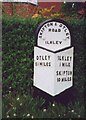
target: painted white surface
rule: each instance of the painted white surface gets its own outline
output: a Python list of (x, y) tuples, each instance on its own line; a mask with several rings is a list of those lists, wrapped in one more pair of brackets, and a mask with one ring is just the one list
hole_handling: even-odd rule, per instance
[[(53, 95), (54, 91), (54, 61), (55, 57), (54, 59), (55, 55), (54, 54), (45, 50), (41, 49), (37, 47), (34, 47), (34, 86), (35, 86), (40, 89), (52, 95)], [(37, 60), (36, 57), (39, 56), (46, 56), (44, 55), (50, 56), (50, 60)], [(45, 65), (47, 61), (49, 63), (50, 61), (51, 65), (52, 66), (37, 66), (35, 65), (37, 61), (37, 63), (43, 62), (41, 63), (44, 63), (45, 61)]]
[[(40, 89), (49, 94), (53, 96), (60, 94), (60, 93), (69, 88), (73, 85), (73, 47), (60, 52), (54, 53), (48, 51), (37, 47), (34, 47), (34, 86), (35, 86)], [(72, 71), (72, 74), (70, 75), (56, 75), (56, 71)], [(63, 83), (61, 79), (60, 82), (57, 82), (57, 78), (61, 78), (60, 79), (64, 77), (66, 78), (70, 77), (71, 79), (71, 81), (63, 81)], [(48, 63), (50, 62), (51, 63), (50, 65), (52, 66), (45, 66), (43, 65), (45, 64), (36, 66), (36, 62), (38, 63), (42, 62), (43, 63), (49, 62)], [(63, 62), (70, 63), (70, 66), (69, 67), (65, 66), (65, 67), (59, 65)], [(64, 56), (65, 58), (65, 60), (62, 58), (64, 60), (58, 60), (58, 56)], [(66, 59), (66, 57), (68, 61), (65, 61)], [(42, 57), (37, 57), (40, 56)], [(69, 60), (68, 58), (69, 55)], [(45, 57), (46, 56), (48, 57)]]
[[(54, 73), (55, 77), (54, 82), (54, 93), (55, 91), (54, 95), (58, 94), (71, 87), (72, 85), (73, 87), (73, 50), (74, 52), (73, 48), (74, 50), (73, 46), (72, 48), (67, 49), (63, 51), (56, 53), (55, 60), (55, 70), (54, 68), (55, 72)], [(56, 73), (57, 71), (61, 73), (61, 75)], [(61, 80), (57, 82), (58, 77), (60, 79)], [(59, 55), (61, 59), (58, 59), (58, 57)], [(64, 64), (63, 66), (61, 65)]]
[(41, 28), (38, 34), (38, 41), (37, 39), (38, 43), (37, 41), (38, 46), (40, 46), (47, 49), (54, 51), (62, 49), (70, 46), (71, 44), (71, 38), (69, 29), (62, 23), (58, 22), (49, 22), (45, 24), (41, 27)]
[(38, 0), (0, 0), (3, 2), (22, 2), (31, 3), (37, 5), (38, 4)]

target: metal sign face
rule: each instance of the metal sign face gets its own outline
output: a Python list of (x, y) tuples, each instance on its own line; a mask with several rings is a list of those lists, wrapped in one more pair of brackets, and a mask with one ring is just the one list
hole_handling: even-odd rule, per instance
[(60, 20), (50, 20), (44, 23), (44, 24), (39, 27), (39, 30), (37, 38), (37, 45), (44, 48), (52, 51), (56, 51), (62, 49), (66, 47), (69, 47), (71, 44), (71, 37), (70, 32), (68, 26), (67, 24), (66, 26), (66, 23)]

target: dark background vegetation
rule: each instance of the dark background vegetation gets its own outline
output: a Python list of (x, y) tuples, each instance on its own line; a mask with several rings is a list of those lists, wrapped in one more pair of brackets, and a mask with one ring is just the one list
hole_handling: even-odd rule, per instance
[[(61, 18), (66, 20), (71, 27), (72, 37), (72, 46), (74, 46), (74, 70), (73, 81), (74, 81), (73, 85), (74, 86), (69, 89), (54, 97), (52, 97), (44, 92), (34, 87), (33, 86), (33, 67), (34, 59), (33, 61), (34, 45), (36, 44), (35, 31), (39, 23), (40, 23), (46, 19), (42, 18), (38, 18), (32, 19), (33, 18), (22, 19), (14, 17), (9, 17), (3, 16), (2, 21), (2, 43), (3, 49), (2, 58), (3, 62), (2, 66), (2, 70), (3, 76), (2, 74), (3, 86), (3, 118), (55, 118), (85, 118), (85, 78), (86, 80), (85, 73), (85, 59), (86, 55), (85, 48), (85, 41), (86, 35), (85, 33), (86, 29), (86, 25), (85, 14), (81, 15), (80, 19), (76, 19), (75, 18), (79, 17), (75, 14), (78, 6), (76, 3), (76, 7), (72, 9), (71, 7), (72, 3), (69, 3), (65, 5), (64, 10), (65, 8), (67, 18)], [(70, 19), (72, 18), (70, 17), (71, 15), (74, 19)], [(66, 9), (70, 8), (70, 10), (69, 11)], [(70, 16), (68, 17), (69, 14)]]
[(3, 23), (2, 30), (3, 36), (2, 40), (3, 48), (3, 70), (2, 68), (3, 76), (3, 118), (10, 117), (14, 118), (15, 117), (19, 117), (42, 118), (50, 118), (65, 117), (63, 118), (72, 117), (85, 117), (84, 114), (85, 110), (84, 109), (84, 98), (85, 98), (84, 94), (85, 74), (85, 59), (84, 59), (86, 55), (85, 50), (85, 37), (86, 21), (82, 19), (83, 20), (72, 20), (67, 21), (70, 25), (73, 36), (72, 41), (72, 46), (74, 46), (74, 74), (73, 79), (74, 83), (73, 87), (59, 95), (53, 98), (45, 93), (33, 87), (33, 58), (34, 46), (36, 42), (35, 35), (34, 37), (34, 32), (37, 26), (40, 22), (45, 21), (42, 19), (25, 19), (11, 18), (3, 17)]

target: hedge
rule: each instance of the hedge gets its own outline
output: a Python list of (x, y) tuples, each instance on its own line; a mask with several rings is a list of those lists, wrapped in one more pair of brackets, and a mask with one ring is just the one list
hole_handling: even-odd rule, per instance
[[(84, 117), (84, 93), (85, 73), (85, 59), (84, 59), (86, 55), (85, 50), (85, 44), (84, 42), (86, 25), (86, 21), (82, 20), (72, 20), (66, 21), (70, 24), (73, 37), (72, 40), (72, 46), (74, 46), (74, 74), (73, 78), (74, 82), (73, 88), (71, 88), (67, 91), (58, 96), (53, 98), (45, 93), (33, 87), (33, 57), (34, 49), (33, 49), (36, 42), (35, 35), (34, 35), (37, 25), (41, 22), (45, 20), (43, 19), (30, 19), (32, 18), (26, 19), (12, 18), (3, 17), (2, 20), (2, 34), (3, 56), (2, 60), (3, 60), (2, 70), (3, 74), (2, 78), (3, 82), (3, 116), (7, 118), (7, 112), (11, 109), (10, 113), (9, 111), (9, 116), (12, 117), (30, 117), (34, 116), (36, 118), (47, 118), (52, 117), (50, 118), (61, 117), (78, 117), (79, 114), (81, 116), (79, 117)], [(22, 109), (21, 111), (21, 107), (17, 105), (20, 104), (17, 100), (18, 96), (20, 96), (20, 98), (23, 104)], [(17, 110), (13, 109), (14, 108), (9, 105), (9, 103), (16, 107)], [(55, 106), (56, 107), (52, 108), (52, 104), (53, 106), (55, 102)], [(30, 115), (28, 115), (27, 111), (30, 111)], [(24, 104), (26, 108), (24, 112), (24, 110)], [(73, 109), (73, 110), (77, 112), (69, 111)], [(14, 111), (16, 111), (16, 115), (14, 115)], [(78, 108), (79, 107), (82, 109), (78, 110)], [(47, 112), (46, 114), (46, 110), (47, 108)]]

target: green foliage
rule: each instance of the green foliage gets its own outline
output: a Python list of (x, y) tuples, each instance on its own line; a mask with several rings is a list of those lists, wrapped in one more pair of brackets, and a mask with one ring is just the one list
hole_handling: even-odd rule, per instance
[[(16, 20), (16, 18), (14, 19), (11, 18), (10, 21), (8, 19), (4, 20), (3, 21), (3, 29), (2, 27), (3, 35), (3, 68), (3, 88), (9, 88), (11, 85), (12, 89), (15, 89), (15, 91), (21, 91), (21, 89), (24, 93), (24, 90), (28, 88), (29, 86), (30, 83), (31, 85), (33, 70), (33, 49), (35, 42), (36, 42), (34, 37), (34, 33), (36, 26), (40, 20), (39, 21), (28, 19), (30, 20)], [(26, 87), (27, 85), (27, 88)]]
[(4, 101), (3, 108), (3, 118), (9, 118), (7, 117), (12, 118), (83, 118), (84, 114), (84, 109), (85, 109), (83, 105), (81, 105), (81, 103), (77, 101), (76, 101), (74, 105), (73, 104), (69, 104), (67, 107), (61, 104), (58, 104), (54, 102), (52, 105), (50, 102), (48, 109), (43, 108), (42, 110), (38, 109), (38, 106), (44, 104), (45, 100), (37, 98), (34, 99), (31, 95), (19, 95), (19, 94), (16, 96), (15, 97), (12, 93), (8, 93), (10, 94), (3, 96), (3, 103)]
[(84, 7), (85, 3), (79, 2), (67, 2), (63, 4), (62, 7), (61, 12), (62, 10), (65, 14), (73, 17), (73, 16), (77, 16), (78, 11)]
[(45, 19), (30, 19), (32, 18), (27, 19), (11, 18), (4, 17), (2, 18), (3, 22), (2, 30), (3, 36), (2, 35), (3, 53), (3, 70), (2, 68), (3, 76), (3, 116), (4, 118), (9, 117), (13, 117), (11, 118), (17, 117), (21, 118), (25, 117), (34, 118), (70, 118), (84, 117), (84, 106), (83, 101), (84, 94), (83, 96), (85, 79), (84, 62), (84, 57), (86, 56), (84, 44), (84, 38), (86, 26), (86, 21), (80, 20), (75, 21), (77, 20), (68, 21), (72, 29), (71, 29), (73, 36), (72, 40), (72, 44), (75, 48), (74, 55), (74, 88), (76, 88), (78, 92), (78, 101), (77, 99), (75, 103), (72, 103), (72, 99), (68, 106), (63, 106), (65, 105), (54, 102), (53, 105), (50, 101), (49, 107), (46, 109), (44, 108), (40, 109), (40, 108), (44, 103), (45, 105), (45, 99), (40, 97), (34, 98), (33, 95), (33, 58), (34, 46), (36, 42), (36, 40), (34, 36), (35, 30), (38, 24), (44, 20)]

